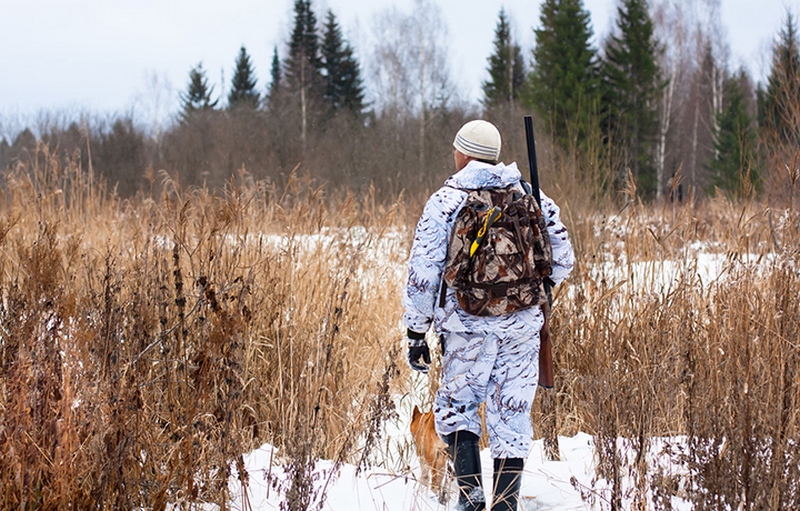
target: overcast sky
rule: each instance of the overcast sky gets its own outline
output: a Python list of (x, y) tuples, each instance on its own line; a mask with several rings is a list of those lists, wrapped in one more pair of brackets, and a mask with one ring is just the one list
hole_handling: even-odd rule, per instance
[[(0, 134), (41, 112), (133, 113), (139, 117), (164, 116), (178, 107), (178, 92), (185, 90), (190, 69), (201, 60), (217, 93), (228, 86), (239, 47), (244, 44), (252, 58), (261, 91), (268, 85), (270, 62), (275, 45), (284, 57), (293, 15), (293, 0), (228, 0), (224, 2), (201, 0), (0, 0)], [(518, 41), (528, 51), (534, 44), (533, 28), (539, 25), (539, 0), (432, 0), (439, 5), (448, 33), (451, 72), (466, 99), (477, 101), (490, 54), (498, 13), (503, 6), (510, 17)], [(734, 65), (746, 64), (757, 80), (764, 75), (771, 45), (782, 25), (787, 8), (796, 15), (800, 12), (800, 0), (721, 0), (721, 18)], [(374, 19), (393, 5), (410, 13), (414, 0), (312, 0), (312, 5), (320, 23), (328, 9), (333, 10), (364, 68), (373, 36)], [(591, 13), (597, 45), (608, 34), (616, 11), (617, 0), (584, 0), (584, 5)]]

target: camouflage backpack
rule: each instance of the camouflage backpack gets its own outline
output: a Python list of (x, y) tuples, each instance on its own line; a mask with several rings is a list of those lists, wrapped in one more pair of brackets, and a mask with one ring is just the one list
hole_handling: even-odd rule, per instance
[(504, 188), (470, 190), (465, 204), (457, 215), (449, 246), (444, 276), (445, 284), (456, 291), (457, 300), (463, 310), (471, 314), (481, 316), (498, 316), (544, 304), (547, 299), (542, 283), (551, 273), (552, 250), (544, 217), (533, 195), (525, 193), (515, 186)]

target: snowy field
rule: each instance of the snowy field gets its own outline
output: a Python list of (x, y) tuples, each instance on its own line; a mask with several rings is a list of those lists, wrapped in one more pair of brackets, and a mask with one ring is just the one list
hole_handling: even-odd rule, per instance
[[(332, 463), (323, 461), (318, 463), (321, 485), (328, 484), (327, 498), (322, 509), (332, 511), (371, 510), (391, 511), (428, 510), (454, 510), (456, 501), (455, 484), (451, 485), (451, 501), (441, 506), (434, 495), (418, 482), (419, 470), (415, 460), (407, 473), (396, 473), (378, 469), (366, 470), (356, 476), (356, 468), (350, 465), (343, 465), (337, 474), (331, 471)], [(592, 508), (582, 501), (579, 491), (573, 485), (573, 481), (580, 486), (589, 487), (593, 476), (593, 449), (591, 436), (581, 433), (572, 438), (560, 437), (562, 461), (545, 461), (541, 440), (536, 441), (526, 464), (521, 493), (521, 507), (525, 510), (587, 510)], [(283, 496), (268, 484), (268, 479), (273, 478), (281, 481), (283, 472), (275, 463), (277, 452), (274, 457), (268, 445), (246, 455), (245, 462), (250, 478), (249, 507), (254, 510), (278, 510)], [(482, 452), (484, 486), (489, 492), (492, 478), (492, 462), (487, 449)], [(248, 509), (242, 498), (241, 489), (234, 484), (234, 494), (237, 499), (233, 509)]]
[[(391, 511), (427, 510), (440, 511), (456, 509), (456, 486), (451, 477), (450, 500), (441, 505), (434, 494), (419, 481), (420, 472), (409, 429), (411, 404), (407, 403), (398, 404), (399, 417), (385, 428), (386, 452), (378, 455), (373, 468), (360, 471), (353, 465), (339, 465), (320, 459), (315, 466), (317, 495), (310, 509), (318, 509), (332, 511), (370, 510)], [(560, 510), (564, 511), (609, 509), (607, 498), (609, 491), (605, 481), (597, 479), (593, 437), (584, 432), (572, 437), (559, 437), (561, 461), (549, 461), (545, 458), (542, 439), (536, 441), (526, 462), (520, 501), (520, 511)], [(234, 498), (233, 509), (263, 511), (280, 509), (289, 480), (282, 466), (288, 463), (267, 444), (245, 455), (245, 466), (249, 476), (249, 489), (245, 494), (234, 475), (230, 484)], [(593, 279), (614, 274), (620, 284), (659, 293), (668, 292), (678, 279), (686, 278), (685, 265), (677, 261), (662, 260), (658, 261), (633, 263), (625, 275), (619, 263), (603, 262), (592, 273)], [(738, 265), (750, 266), (759, 260), (757, 256), (740, 256), (733, 261), (728, 254), (709, 253), (703, 244), (697, 242), (687, 247), (683, 255), (695, 262), (690, 270), (703, 288)], [(686, 438), (653, 439), (648, 463), (674, 475), (685, 475), (685, 471), (678, 460), (681, 447), (686, 444)], [(483, 480), (488, 499), (491, 494), (492, 466), (489, 449), (482, 450)], [(670, 506), (677, 511), (689, 511), (693, 507), (686, 501), (673, 497)], [(623, 487), (635, 486), (633, 475), (623, 476)], [(418, 375), (412, 375), (411, 387), (423, 388)], [(400, 244), (396, 237), (389, 237), (388, 243), (393, 250)], [(404, 278), (404, 268), (396, 268), (398, 277)], [(619, 440), (620, 451), (625, 452), (625, 441)]]
[[(409, 429), (411, 410), (425, 391), (425, 376), (413, 373), (409, 382), (410, 394), (395, 399), (398, 416), (384, 424), (383, 447), (371, 457), (373, 468), (359, 471), (356, 466), (319, 459), (314, 469), (316, 493), (309, 508), (324, 511), (450, 511), (456, 509), (456, 486), (450, 475), (449, 502), (439, 504), (436, 495), (420, 482), (421, 473)], [(575, 437), (559, 437), (561, 461), (546, 460), (542, 439), (536, 440), (527, 459), (521, 488), (520, 511), (575, 510), (597, 511), (608, 509), (609, 484), (597, 476), (593, 436), (579, 432)], [(248, 474), (248, 490), (244, 493), (235, 470), (230, 482), (234, 510), (268, 511), (281, 509), (290, 478), (284, 467), (290, 465), (278, 450), (266, 444), (244, 456), (245, 468)], [(648, 464), (665, 474), (686, 475), (686, 471), (679, 459), (687, 438), (652, 439)], [(491, 492), (493, 462), (488, 448), (481, 452), (484, 488), (488, 499)], [(671, 508), (675, 511), (689, 511), (693, 508), (687, 501), (672, 497)], [(618, 442), (619, 452), (633, 456), (633, 449), (621, 438)], [(623, 476), (622, 487), (635, 488), (635, 475)], [(538, 393), (547, 391), (539, 388)]]

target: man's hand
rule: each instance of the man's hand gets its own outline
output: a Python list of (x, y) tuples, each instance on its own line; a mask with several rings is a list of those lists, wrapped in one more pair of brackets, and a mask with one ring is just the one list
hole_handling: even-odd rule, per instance
[(416, 371), (424, 373), (428, 372), (431, 361), (429, 348), (425, 339), (425, 334), (408, 330), (408, 361), (411, 368)]

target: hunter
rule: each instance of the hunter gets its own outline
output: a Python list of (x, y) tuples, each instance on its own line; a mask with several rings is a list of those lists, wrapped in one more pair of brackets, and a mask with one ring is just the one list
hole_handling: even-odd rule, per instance
[[(405, 310), (403, 321), (408, 337), (408, 361), (412, 369), (427, 373), (431, 361), (426, 334), (432, 326), (441, 343), (442, 355), (441, 381), (434, 400), (436, 431), (449, 447), (459, 491), (459, 510), (478, 511), (486, 508), (486, 499), (483, 491), (479, 445), (482, 429), (477, 407), (485, 402), (487, 432), (494, 469), (492, 511), (516, 510), (524, 464), (534, 440), (530, 414), (538, 381), (540, 333), (545, 322), (545, 313), (539, 305), (496, 315), (485, 315), (486, 305), (476, 314), (465, 312), (455, 290), (444, 283), (456, 220), (471, 194), (484, 190), (512, 190), (517, 201), (521, 194), (530, 193), (515, 163), (500, 163), (501, 136), (495, 125), (483, 120), (474, 120), (464, 124), (453, 141), (455, 172), (428, 200), (418, 223), (408, 265), (408, 278), (402, 301)], [(546, 229), (552, 256), (548, 278), (553, 286), (565, 279), (573, 268), (574, 255), (567, 231), (559, 216), (559, 207), (542, 192), (540, 216)], [(484, 236), (489, 223), (503, 221), (502, 214), (483, 217)], [(475, 250), (481, 240), (471, 240)]]

